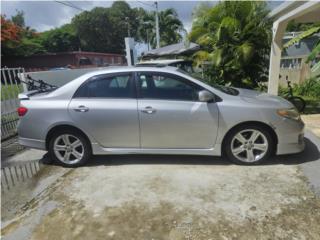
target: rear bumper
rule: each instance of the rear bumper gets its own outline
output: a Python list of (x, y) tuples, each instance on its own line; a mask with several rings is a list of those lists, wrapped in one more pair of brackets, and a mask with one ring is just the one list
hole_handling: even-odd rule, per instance
[(36, 139), (25, 138), (19, 137), (18, 141), (20, 145), (27, 147), (34, 148), (42, 150), (46, 150), (45, 141)]

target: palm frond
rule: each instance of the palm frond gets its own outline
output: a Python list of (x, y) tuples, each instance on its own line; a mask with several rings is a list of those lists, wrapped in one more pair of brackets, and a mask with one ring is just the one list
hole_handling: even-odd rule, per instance
[(217, 49), (215, 50), (211, 53), (209, 54), (209, 58), (212, 62), (214, 66), (220, 66), (222, 64), (223, 60), (223, 51), (224, 53), (223, 49)]
[(313, 60), (320, 55), (320, 40), (319, 42), (313, 49), (307, 59), (306, 62), (307, 63)]
[(313, 27), (303, 32), (297, 36), (293, 38), (285, 44), (284, 45), (284, 46), (282, 47), (287, 48), (301, 41), (301, 40), (320, 32), (320, 26), (317, 26)]
[(249, 43), (250, 42), (246, 42), (236, 48), (236, 51), (238, 56), (241, 63), (241, 64), (245, 65), (246, 63), (250, 62), (251, 59), (254, 53), (254, 48), (253, 44)]

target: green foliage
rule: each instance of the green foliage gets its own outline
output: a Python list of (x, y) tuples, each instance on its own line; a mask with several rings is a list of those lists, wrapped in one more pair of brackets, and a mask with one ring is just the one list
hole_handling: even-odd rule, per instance
[(315, 59), (316, 59), (316, 57), (320, 55), (320, 39), (318, 42), (312, 50), (307, 59), (306, 62), (307, 63)]
[(25, 26), (24, 12), (22, 11), (16, 10), (17, 13), (15, 13), (17, 14), (11, 17), (11, 21), (16, 25), (22, 28), (26, 27)]
[[(156, 46), (155, 21), (155, 12), (147, 12), (142, 8), (131, 8), (127, 2), (123, 1), (115, 1), (110, 8), (97, 7), (89, 11), (82, 12), (74, 17), (70, 23), (62, 26), (39, 34), (25, 25), (24, 16), (24, 11), (17, 11), (17, 14), (10, 20), (2, 19), (3, 22), (10, 21), (11, 25), (6, 29), (7, 33), (2, 39), (2, 54), (5, 56), (28, 56), (34, 54), (46, 52), (57, 52), (76, 51), (80, 49), (86, 51), (116, 53), (123, 53), (125, 47), (124, 38), (130, 36), (141, 42), (150, 42), (152, 46)], [(177, 13), (172, 8), (159, 12), (159, 23), (162, 46), (179, 42), (182, 38), (181, 33), (184, 31), (182, 22), (178, 18)], [(14, 32), (15, 36), (8, 39), (7, 35), (10, 37)], [(6, 40), (5, 45), (3, 39)]]
[(48, 53), (49, 52), (60, 52), (75, 51), (79, 50), (80, 46), (80, 42), (78, 38), (72, 25), (68, 24), (66, 24), (59, 28), (57, 28), (41, 33), (40, 37), (41, 39), (41, 43)]
[(23, 86), (20, 84), (16, 85), (14, 84), (7, 84), (9, 85), (2, 84), (1, 87), (1, 101), (6, 100), (17, 98), (19, 93), (23, 92)]
[[(293, 38), (284, 45), (284, 48), (287, 48), (291, 46), (296, 43), (300, 42), (301, 40), (315, 35), (316, 34), (320, 33), (320, 27), (319, 23), (315, 24), (314, 24), (303, 32), (297, 36)], [(320, 38), (317, 43), (315, 45), (311, 52), (306, 60), (306, 64), (307, 63), (316, 59), (320, 54)], [(319, 65), (319, 64), (320, 63), (316, 64)]]
[[(182, 39), (181, 33), (185, 32), (185, 29), (183, 27), (183, 23), (180, 21), (176, 12), (174, 9), (170, 8), (159, 12), (159, 22), (160, 42), (160, 46), (164, 46), (180, 42)], [(154, 49), (156, 47), (156, 43), (155, 20), (155, 12), (154, 11), (150, 12), (145, 12), (140, 15), (142, 15), (140, 23), (139, 33), (139, 37), (142, 41), (149, 42)]]
[(197, 53), (193, 56), (197, 65), (201, 65), (201, 63), (205, 61), (207, 65), (205, 69), (206, 74), (211, 81), (227, 84), (239, 87), (256, 87), (258, 82), (266, 80), (267, 76), (268, 57), (270, 49), (271, 31), (271, 21), (266, 17), (268, 13), (268, 9), (265, 2), (257, 1), (227, 1), (221, 2), (211, 8), (205, 7), (205, 5), (198, 7), (194, 15), (192, 30), (189, 36), (190, 41), (194, 41), (202, 46), (201, 54)]
[(319, 25), (319, 23), (297, 23), (293, 20), (291, 20), (288, 24), (286, 30), (286, 31), (291, 32), (296, 32), (305, 31), (315, 26)]
[(38, 38), (31, 38), (33, 39), (27, 38), (23, 38), (21, 42), (15, 49), (15, 54), (19, 56), (28, 56), (36, 54), (44, 53), (45, 51), (45, 50)]
[(289, 41), (282, 47), (287, 48), (301, 41), (301, 40), (313, 35), (320, 32), (320, 26), (315, 26), (303, 32), (297, 36), (293, 38)]
[(124, 38), (128, 36), (128, 28), (130, 28), (130, 34), (133, 38), (137, 36), (137, 30), (139, 25), (138, 14), (138, 9), (131, 9), (127, 2), (117, 1), (109, 8), (96, 7), (90, 11), (83, 12), (76, 16), (72, 20), (72, 24), (80, 40), (81, 45), (81, 49), (88, 51), (120, 53), (124, 51)]
[(301, 96), (304, 96), (318, 98), (320, 102), (320, 77), (313, 77), (315, 78), (311, 78), (298, 85), (294, 85), (293, 90), (294, 94)]
[[(313, 114), (320, 113), (320, 107), (319, 109), (320, 103), (320, 76), (316, 77), (315, 77), (307, 79), (307, 80), (300, 84), (294, 84), (292, 88), (293, 88), (293, 95), (302, 97), (306, 102), (306, 109), (304, 110), (304, 114)], [(279, 95), (285, 98), (288, 94), (288, 88), (280, 86), (279, 89)]]
[(1, 48), (3, 56), (27, 56), (39, 53), (45, 52), (45, 50), (41, 43), (39, 36), (34, 29), (32, 29), (29, 27), (25, 26), (24, 17), (24, 11), (17, 11), (17, 14), (9, 20), (5, 19), (4, 16), (2, 18), (4, 22), (9, 22), (12, 28), (16, 29), (15, 38), (9, 38), (1, 41)]
[[(292, 88), (293, 88), (293, 94), (296, 96), (306, 97), (318, 99), (319, 103), (320, 101), (320, 77), (318, 76), (319, 77), (315, 77), (307, 79), (307, 80), (300, 84), (294, 84)], [(288, 90), (286, 87), (281, 87), (280, 85), (279, 90), (279, 95), (284, 96), (287, 94)]]

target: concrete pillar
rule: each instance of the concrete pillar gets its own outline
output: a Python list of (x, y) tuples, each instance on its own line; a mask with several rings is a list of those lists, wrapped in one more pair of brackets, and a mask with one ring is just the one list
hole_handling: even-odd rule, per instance
[(133, 38), (125, 38), (126, 56), (128, 66), (134, 66), (137, 62), (137, 52), (135, 47), (135, 43)]
[(287, 25), (287, 21), (281, 22), (277, 21), (273, 23), (273, 35), (271, 47), (270, 58), (269, 72), (268, 89), (268, 93), (270, 94), (277, 95), (278, 93), (279, 80), (280, 68), (281, 55), (282, 47), (282, 43), (283, 35), (285, 31)]

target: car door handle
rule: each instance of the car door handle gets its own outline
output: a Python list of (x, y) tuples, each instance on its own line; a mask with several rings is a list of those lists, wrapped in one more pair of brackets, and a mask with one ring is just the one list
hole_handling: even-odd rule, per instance
[(89, 110), (89, 108), (82, 105), (80, 106), (79, 107), (74, 109), (76, 112), (88, 112)]
[(145, 108), (141, 110), (141, 112), (149, 114), (152, 114), (156, 112), (156, 109), (153, 108), (149, 106), (147, 107), (145, 107)]

